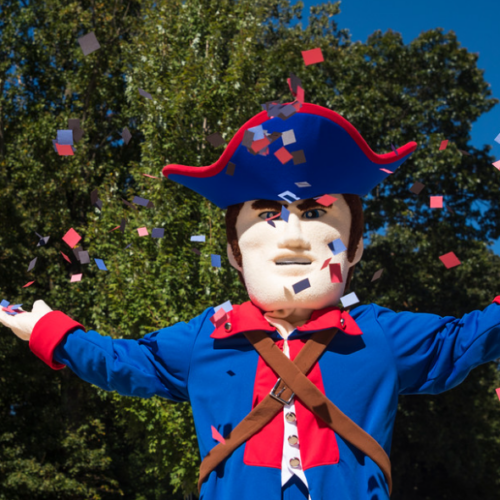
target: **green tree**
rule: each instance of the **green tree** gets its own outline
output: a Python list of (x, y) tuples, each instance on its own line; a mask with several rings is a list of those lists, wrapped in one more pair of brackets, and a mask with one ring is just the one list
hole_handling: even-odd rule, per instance
[[(332, 108), (354, 124), (377, 153), (415, 139), (421, 146), (408, 162), (365, 200), (369, 244), (352, 285), (364, 303), (371, 301), (395, 309), (458, 315), (483, 307), (493, 298), (500, 261), (485, 245), (498, 234), (498, 182), (487, 147), (477, 150), (468, 145), (471, 123), (495, 104), (475, 57), (460, 46), (454, 34), (431, 29), (406, 46), (398, 34), (377, 32), (364, 44), (351, 42), (347, 31), (338, 29), (335, 20), (340, 5), (328, 3), (312, 9), (308, 26), (297, 24), (302, 5), (290, 6), (287, 0), (191, 0), (99, 2), (48, 0), (23, 4), (13, 1), (1, 1), (0, 97), (0, 247), (0, 291), (9, 301), (29, 303), (42, 296), (52, 308), (63, 310), (88, 327), (115, 337), (136, 338), (177, 321), (187, 321), (207, 307), (231, 299), (233, 303), (246, 300), (246, 293), (226, 260), (223, 212), (190, 191), (169, 181), (154, 179), (164, 164), (210, 165), (221, 154), (204, 139), (211, 132), (220, 132), (226, 140), (268, 99), (291, 100), (286, 80), (291, 70), (302, 79), (308, 101)], [(0, 441), (0, 499), (128, 498), (143, 499), (179, 498), (194, 490), (199, 458), (189, 407), (154, 398), (147, 400), (121, 397), (89, 387), (66, 370), (54, 373), (32, 357), (22, 342), (4, 332), (0, 337)], [(493, 364), (474, 371), (464, 384), (443, 396), (402, 398), (393, 447), (395, 499), (496, 497), (500, 467), (493, 386), (499, 380)], [(70, 118), (80, 118), (85, 132), (74, 157), (58, 157), (50, 142)], [(72, 226), (83, 236), (83, 247), (106, 262), (108, 274), (78, 263), (60, 238)], [(76, 38), (93, 30), (103, 48), (84, 58)], [(321, 46), (326, 62), (305, 68), (300, 51)], [(137, 227), (165, 227), (165, 239), (139, 238)], [(454, 250), (463, 264), (447, 271), (437, 257)], [(155, 207), (132, 209), (121, 201), (135, 195), (150, 199)], [(444, 195), (449, 210), (428, 210), (428, 195)], [(38, 256), (33, 287), (21, 288), (31, 277), (25, 270), (33, 256)], [(193, 253), (189, 235), (206, 233), (208, 242)], [(103, 210), (90, 206), (90, 192), (98, 187)], [(210, 265), (210, 253), (223, 255), (223, 267), (215, 271)], [(121, 144), (119, 134), (125, 125), (133, 132), (130, 144)], [(427, 185), (418, 197), (408, 191), (415, 179)], [(52, 238), (46, 247), (38, 247), (34, 231)], [(381, 281), (370, 283), (374, 270), (386, 268)], [(81, 283), (69, 283), (70, 273), (84, 272)], [(442, 139), (451, 141), (446, 151), (437, 152)], [(73, 263), (67, 266), (59, 251), (69, 254)], [(152, 94), (151, 101), (139, 95), (139, 88)], [(126, 231), (114, 230), (126, 218)]]

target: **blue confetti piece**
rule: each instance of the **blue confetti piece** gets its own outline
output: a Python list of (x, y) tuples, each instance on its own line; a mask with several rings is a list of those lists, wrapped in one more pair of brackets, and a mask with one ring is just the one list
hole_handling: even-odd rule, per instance
[(205, 235), (194, 235), (193, 237), (192, 235), (190, 241), (193, 242), (205, 242)]
[(249, 131), (254, 133), (253, 141), (256, 141), (264, 138), (265, 137), (264, 130), (261, 124), (260, 126), (253, 127), (248, 129)]
[(94, 258), (94, 260), (96, 264), (99, 269), (104, 271), (108, 271), (108, 270), (105, 265), (104, 261), (102, 259)]
[(164, 236), (164, 228), (153, 228), (151, 236), (154, 238), (163, 238)]
[(221, 267), (221, 256), (216, 254), (211, 254), (211, 265), (214, 267)]
[(146, 207), (148, 205), (149, 201), (149, 200), (138, 196), (134, 196), (134, 198), (132, 202), (138, 205)]
[(57, 133), (57, 141), (56, 139), (57, 144), (62, 145), (69, 145), (73, 146), (74, 142), (73, 141), (73, 130), (58, 130)]
[(285, 221), (286, 222), (288, 222), (289, 218), (290, 212), (285, 206), (282, 206), (281, 215), (281, 219)]
[(294, 284), (293, 287), (294, 293), (297, 294), (311, 286), (309, 281), (306, 277), (306, 279), (300, 281)]
[(9, 306), (10, 302), (4, 299), (0, 302), (0, 306), (3, 307), (7, 307)]
[(230, 299), (222, 304), (214, 307), (214, 312), (216, 313), (218, 310), (222, 308), (226, 313), (228, 313), (233, 309)]
[(494, 138), (495, 142), (496, 142), (500, 144), (500, 135), (499, 133), (495, 139)]
[(340, 238), (339, 238), (328, 244), (329, 248), (333, 251), (333, 255), (337, 255), (347, 250), (347, 249)]

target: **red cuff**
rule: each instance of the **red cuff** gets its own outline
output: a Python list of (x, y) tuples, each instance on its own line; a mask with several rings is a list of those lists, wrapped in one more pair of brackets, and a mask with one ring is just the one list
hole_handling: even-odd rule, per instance
[(500, 296), (496, 296), (493, 300), (492, 303), (500, 304)]
[(70, 331), (80, 328), (85, 329), (82, 325), (69, 317), (60, 311), (53, 311), (43, 316), (36, 324), (30, 337), (29, 346), (33, 353), (53, 369), (62, 369), (66, 365), (53, 361), (53, 355), (54, 351), (58, 345)]

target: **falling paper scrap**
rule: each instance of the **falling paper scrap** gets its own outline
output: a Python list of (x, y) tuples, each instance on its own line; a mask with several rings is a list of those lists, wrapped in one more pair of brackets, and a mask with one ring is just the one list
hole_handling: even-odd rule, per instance
[(341, 270), (341, 267), (339, 263), (332, 263), (334, 264), (329, 264), (329, 268), (331, 280), (332, 283), (342, 283), (343, 281)]
[(207, 136), (206, 139), (213, 147), (217, 147), (221, 146), (225, 144), (225, 141), (220, 133), (216, 132)]
[(293, 160), (294, 165), (298, 165), (306, 162), (306, 160), (305, 155), (303, 150), (300, 150), (292, 152)]
[(302, 55), (306, 66), (313, 64), (319, 63), (324, 61), (324, 58), (322, 54), (321, 48), (317, 48), (309, 50), (306, 51), (302, 51)]
[(440, 145), (439, 148), (440, 152), (442, 150), (445, 150), (447, 146), (448, 142), (448, 140), (443, 140)]
[(152, 100), (152, 95), (140, 88), (138, 90), (140, 95), (150, 100)]
[(383, 268), (378, 270), (374, 273), (374, 274), (371, 280), (371, 282), (372, 282), (379, 279), (382, 275), (384, 270)]
[(27, 273), (28, 272), (30, 272), (35, 266), (37, 259), (37, 257), (35, 257), (30, 263), (28, 269)]
[(147, 228), (148, 227), (140, 227), (142, 228), (137, 228), (137, 231), (140, 237), (147, 236), (149, 234)]
[(443, 208), (443, 196), (431, 196), (430, 199), (430, 208)]
[(283, 146), (274, 153), (276, 157), (282, 164), (286, 164), (288, 162), (293, 159), (293, 157), (287, 149)]
[(331, 256), (330, 258), (326, 259), (321, 268), (320, 268), (321, 270), (327, 267), (332, 258)]
[(79, 260), (81, 264), (88, 264), (90, 263), (90, 259), (88, 251), (80, 251), (79, 254)]
[(282, 206), (281, 213), (280, 212), (281, 219), (287, 222), (289, 221), (290, 211), (284, 206)]
[(61, 156), (70, 156), (74, 155), (73, 147), (70, 145), (61, 145), (56, 143), (55, 145), (58, 153)]
[(359, 303), (359, 300), (355, 292), (351, 292), (351, 293), (344, 296), (340, 298), (343, 307), (346, 308), (358, 303)]
[(391, 143), (391, 147), (393, 151), (396, 155), (399, 155), (397, 148)]
[(104, 262), (102, 259), (94, 258), (94, 260), (99, 270), (106, 271), (108, 271), (107, 267), (106, 267)]
[(308, 278), (305, 279), (300, 281), (292, 285), (293, 289), (295, 294), (297, 294), (311, 286)]
[(22, 287), (25, 288), (30, 286), (34, 283), (35, 283), (36, 280), (29, 282)]
[(67, 262), (71, 264), (71, 261), (68, 256), (61, 251), (62, 252), (60, 252), (63, 257)]
[(301, 182), (296, 182), (297, 187), (302, 188), (311, 187), (311, 186), (307, 181), (303, 181)]
[(81, 281), (83, 275), (81, 273), (79, 274), (75, 274), (71, 276), (71, 278), (70, 282), (77, 282)]
[(224, 309), (219, 309), (210, 319), (210, 320), (214, 325), (217, 329), (219, 327), (224, 323), (225, 323), (227, 319), (227, 315)]
[(205, 242), (205, 235), (192, 235), (190, 239), (191, 242)]
[(221, 256), (216, 254), (211, 254), (211, 265), (214, 267), (216, 267), (220, 268), (221, 266)]
[(416, 181), (410, 189), (411, 192), (418, 195), (423, 189), (425, 186), (423, 183)]
[(338, 255), (348, 249), (346, 247), (340, 238), (339, 238), (328, 244), (329, 248), (331, 249), (334, 255)]
[(83, 36), (78, 39), (78, 43), (79, 43), (83, 53), (85, 57), (90, 54), (99, 49), (100, 49), (100, 45), (96, 37), (94, 32), (91, 32)]
[(227, 313), (228, 313), (233, 310), (232, 304), (231, 304), (230, 300), (227, 301), (219, 305), (214, 307), (214, 311), (216, 312), (222, 309)]
[(495, 162), (494, 161), (493, 166), (499, 170), (500, 170), (500, 160), (499, 160)]
[(80, 128), (80, 120), (78, 119), (68, 119), (68, 129), (71, 129), (73, 132), (73, 139), (74, 143), (78, 143), (81, 139), (83, 136), (84, 131)]
[(498, 134), (494, 140), (496, 142), (500, 144), (500, 134)]
[(298, 197), (293, 193), (289, 191), (284, 191), (283, 193), (279, 194), (278, 195), (278, 196), (289, 203), (293, 203), (294, 201), (298, 201), (301, 199)]
[(384, 168), (383, 168), (378, 169), (382, 171), (385, 173), (389, 174), (393, 174), (394, 172)]
[(500, 388), (497, 388), (496, 391), (498, 397), (500, 400)]
[(317, 203), (323, 206), (328, 207), (334, 203), (337, 199), (337, 198), (327, 194), (326, 194), (316, 199), (316, 201)]
[(226, 169), (226, 175), (228, 175), (233, 176), (235, 171), (235, 164), (231, 162), (229, 162)]
[(135, 195), (132, 202), (138, 205), (142, 206), (147, 207), (149, 203), (149, 200)]
[(439, 258), (444, 265), (448, 269), (455, 267), (461, 264), (461, 263), (453, 251), (448, 253), (443, 255), (439, 257)]
[(127, 127), (125, 127), (122, 132), (122, 138), (125, 144), (128, 144), (130, 141), (132, 137), (132, 135)]
[(297, 141), (296, 140), (293, 128), (282, 133), (282, 138), (283, 144), (284, 146), (295, 143)]
[(144, 173), (142, 175), (146, 177), (154, 179), (161, 180), (159, 177)]
[(153, 237), (151, 238), (163, 238), (164, 236), (164, 228), (153, 228), (151, 236)]
[(224, 438), (222, 436), (217, 430), (214, 426), (211, 426), (212, 436), (213, 439), (219, 442), (224, 445), (226, 443)]
[(57, 144), (62, 145), (73, 145), (73, 130), (57, 130), (57, 138), (56, 140)]
[(78, 243), (81, 239), (81, 236), (72, 228), (63, 236), (62, 240), (71, 248), (74, 248)]

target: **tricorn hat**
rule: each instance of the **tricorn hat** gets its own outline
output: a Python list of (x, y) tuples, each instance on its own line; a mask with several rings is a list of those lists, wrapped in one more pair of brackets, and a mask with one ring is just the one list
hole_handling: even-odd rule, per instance
[(235, 204), (256, 199), (284, 200), (292, 202), (298, 199), (312, 198), (328, 193), (365, 195), (399, 167), (417, 147), (416, 142), (411, 142), (389, 153), (375, 154), (353, 125), (334, 111), (317, 105), (305, 103), (301, 106), (297, 101), (293, 104), (272, 104), (244, 124), (233, 137), (218, 160), (210, 166), (199, 167), (171, 164), (164, 167), (162, 173), (168, 178), (193, 190), (223, 209)]

